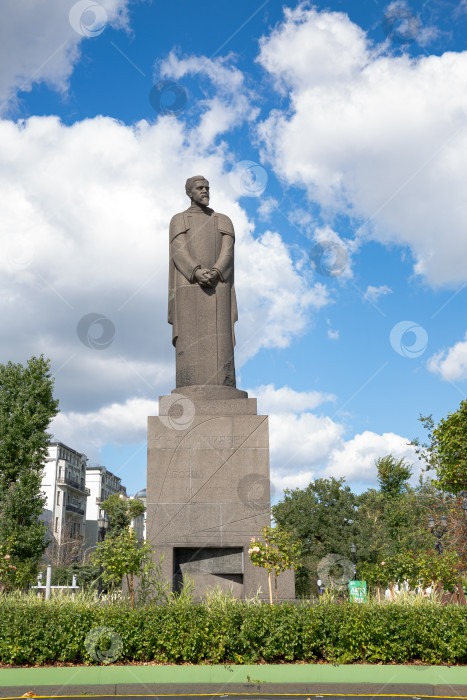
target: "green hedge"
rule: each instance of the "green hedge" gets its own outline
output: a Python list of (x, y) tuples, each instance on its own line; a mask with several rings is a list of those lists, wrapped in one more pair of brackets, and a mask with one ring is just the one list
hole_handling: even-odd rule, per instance
[[(81, 601), (51, 601), (10, 599), (5, 596), (0, 602), (0, 662), (6, 664), (42, 665), (57, 662), (98, 663), (103, 657), (88, 651), (90, 630), (99, 626), (110, 628), (114, 639), (118, 640), (118, 658), (109, 659), (117, 663), (155, 661), (166, 663), (270, 663), (302, 661), (313, 663), (319, 661), (335, 662), (398, 663), (419, 661), (429, 664), (467, 664), (467, 606), (442, 606), (430, 603), (417, 605), (358, 603), (304, 605), (250, 605), (236, 601), (226, 601), (216, 605), (175, 602), (165, 606), (149, 606), (132, 609), (125, 603), (98, 605)], [(102, 648), (111, 643), (101, 638)]]

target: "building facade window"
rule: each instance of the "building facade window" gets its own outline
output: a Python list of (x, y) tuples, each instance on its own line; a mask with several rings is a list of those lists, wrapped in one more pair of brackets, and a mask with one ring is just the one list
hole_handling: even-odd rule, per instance
[(59, 518), (57, 517), (56, 516), (55, 523), (55, 531), (57, 534), (58, 530)]
[(60, 506), (60, 491), (57, 491), (57, 506)]

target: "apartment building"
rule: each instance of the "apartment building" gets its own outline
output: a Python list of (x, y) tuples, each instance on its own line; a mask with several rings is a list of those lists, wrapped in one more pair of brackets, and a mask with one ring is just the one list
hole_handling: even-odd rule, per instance
[(119, 494), (127, 498), (126, 489), (121, 483), (121, 479), (115, 475), (103, 465), (87, 466), (86, 471), (86, 484), (90, 493), (88, 504), (86, 528), (86, 539), (87, 547), (90, 548), (101, 540), (97, 520), (105, 515), (99, 505), (111, 495)]
[(65, 543), (75, 542), (79, 543), (85, 536), (85, 531), (87, 500), (90, 492), (86, 485), (86, 470), (87, 456), (60, 442), (53, 442), (48, 449), (48, 455), (44, 468), (42, 483), (42, 489), (46, 497), (45, 511), (42, 518), (49, 526), (49, 535), (59, 547)]

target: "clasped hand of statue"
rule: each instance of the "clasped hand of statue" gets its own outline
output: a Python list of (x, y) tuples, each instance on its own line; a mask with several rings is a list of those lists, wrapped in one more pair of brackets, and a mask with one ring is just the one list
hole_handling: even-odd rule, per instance
[(200, 286), (210, 288), (214, 286), (218, 282), (220, 278), (219, 272), (213, 269), (211, 270), (205, 268), (201, 268), (196, 271), (194, 276), (196, 281), (198, 282)]

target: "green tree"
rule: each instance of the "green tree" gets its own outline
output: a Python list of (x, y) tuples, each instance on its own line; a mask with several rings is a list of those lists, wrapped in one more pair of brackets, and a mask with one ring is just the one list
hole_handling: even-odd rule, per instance
[(440, 489), (456, 495), (467, 488), (467, 400), (463, 400), (457, 412), (449, 413), (446, 418), (442, 418), (436, 426), (431, 415), (426, 417), (420, 415), (420, 420), (428, 433), (428, 443), (421, 443), (417, 438), (410, 443), (416, 446), (417, 451), (424, 460), (428, 469), (435, 469), (437, 477), (437, 483)]
[(370, 586), (382, 589), (397, 583), (400, 587), (406, 580), (413, 591), (416, 587), (426, 588), (431, 585), (440, 583), (444, 590), (453, 591), (460, 578), (460, 560), (455, 551), (440, 557), (436, 552), (426, 552), (414, 553), (411, 549), (388, 557), (375, 563), (362, 563), (358, 568), (358, 573)]
[(124, 577), (130, 594), (131, 605), (134, 607), (135, 598), (134, 593), (134, 577), (142, 574), (146, 568), (152, 564), (152, 551), (149, 544), (140, 542), (134, 532), (126, 529), (100, 543), (92, 557), (92, 562), (96, 565), (102, 567), (103, 572), (102, 576), (104, 582), (113, 585), (119, 585)]
[(346, 484), (343, 478), (337, 479), (333, 478), (320, 478), (311, 483), (304, 489), (285, 490), (283, 501), (272, 507), (273, 516), (276, 523), (299, 538), (303, 546), (302, 563), (296, 573), (296, 589), (298, 595), (308, 596), (314, 588), (317, 572), (317, 564), (324, 556), (333, 553), (349, 556), (350, 545), (355, 538), (355, 528), (357, 497)]
[(430, 549), (432, 545), (432, 538), (426, 526), (429, 509), (436, 495), (435, 490), (431, 483), (421, 481), (415, 488), (411, 487), (408, 481), (412, 473), (412, 467), (403, 460), (398, 460), (390, 454), (375, 461), (380, 490), (369, 489), (358, 497), (358, 511), (356, 521), (356, 541), (359, 560), (374, 562), (408, 550), (419, 551)]
[(255, 537), (251, 539), (251, 546), (248, 551), (251, 560), (254, 565), (266, 569), (268, 573), (268, 581), (271, 606), (273, 602), (272, 591), (272, 574), (274, 574), (274, 581), (276, 602), (277, 604), (277, 577), (283, 572), (289, 569), (296, 568), (299, 564), (301, 553), (301, 543), (295, 536), (279, 527), (274, 528), (265, 526), (261, 530), (262, 540)]
[(133, 519), (143, 514), (145, 510), (144, 503), (137, 499), (127, 499), (117, 494), (113, 494), (101, 503), (101, 508), (108, 514), (110, 521), (110, 525), (107, 537), (117, 537), (124, 532), (128, 530)]
[(388, 497), (393, 498), (401, 495), (408, 491), (408, 481), (412, 474), (412, 467), (404, 461), (405, 459), (396, 460), (391, 454), (386, 456), (375, 461), (381, 493)]
[(409, 444), (415, 447), (415, 452), (425, 463), (425, 472), (434, 469), (435, 471), (437, 464), (437, 457), (433, 433), (435, 425), (432, 415), (424, 416), (420, 414), (419, 419), (427, 433), (427, 442), (422, 443), (419, 438), (414, 438)]
[(26, 366), (10, 363), (0, 366), (0, 541), (5, 542), (11, 541), (11, 549), (9, 553), (17, 566), (21, 565), (22, 577), (18, 576), (18, 581), (32, 580), (36, 574), (38, 563), (47, 545), (45, 538), (46, 525), (38, 519), (44, 509), (45, 499), (41, 492), (42, 472), (50, 439), (47, 430), (51, 420), (58, 413), (58, 400), (53, 398), (53, 379), (50, 372), (50, 361), (41, 356), (30, 358)]
[(92, 558), (94, 564), (103, 567), (103, 584), (112, 585), (119, 584), (125, 579), (133, 608), (135, 603), (135, 576), (138, 577), (138, 597), (140, 602), (145, 602), (150, 599), (157, 600), (161, 602), (167, 599), (168, 589), (162, 580), (161, 562), (157, 563), (150, 545), (139, 541), (135, 532), (131, 530), (131, 521), (144, 513), (145, 509), (144, 503), (137, 499), (127, 499), (117, 494), (113, 494), (101, 503), (101, 508), (108, 514), (110, 521), (110, 526), (107, 536), (104, 541), (99, 544)]

